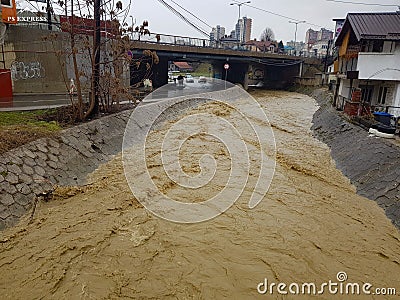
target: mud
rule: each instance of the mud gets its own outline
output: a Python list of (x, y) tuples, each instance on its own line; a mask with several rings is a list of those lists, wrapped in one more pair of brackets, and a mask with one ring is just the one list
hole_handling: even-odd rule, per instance
[[(386, 217), (383, 210), (374, 202), (357, 195), (355, 189), (335, 166), (327, 146), (313, 137), (310, 129), (313, 114), (318, 108), (313, 98), (299, 94), (283, 92), (258, 92), (253, 95), (266, 110), (275, 134), (277, 149), (277, 168), (269, 192), (260, 204), (252, 210), (247, 207), (249, 191), (245, 191), (236, 204), (221, 216), (206, 222), (189, 225), (176, 224), (157, 218), (143, 208), (132, 195), (125, 179), (120, 155), (90, 175), (88, 186), (82, 187), (64, 187), (57, 190), (52, 201), (40, 203), (31, 224), (27, 217), (16, 227), (2, 232), (0, 240), (0, 296), (5, 299), (200, 299), (273, 299), (357, 299), (361, 297), (324, 294), (320, 295), (290, 296), (276, 295), (262, 296), (257, 293), (257, 284), (267, 278), (271, 282), (297, 283), (314, 282), (318, 285), (329, 280), (336, 281), (337, 272), (347, 272), (349, 282), (372, 283), (374, 287), (395, 287), (400, 294), (400, 233)], [(189, 154), (208, 150), (221, 160), (222, 171), (227, 152), (215, 145), (215, 140), (198, 135), (188, 142), (182, 150), (183, 169), (190, 174), (198, 174), (198, 156)], [(165, 180), (161, 165), (156, 163), (151, 168), (152, 176), (157, 177), (158, 186), (172, 193), (179, 193), (176, 187)], [(215, 176), (218, 181), (200, 194), (203, 198), (215, 192), (216, 188), (223, 186), (226, 175), (223, 171)], [(185, 195), (190, 202), (202, 199), (198, 193)], [(150, 138), (159, 141), (164, 130), (156, 130)], [(363, 299), (391, 299), (390, 296), (369, 296)], [(204, 109), (216, 110), (211, 104)]]

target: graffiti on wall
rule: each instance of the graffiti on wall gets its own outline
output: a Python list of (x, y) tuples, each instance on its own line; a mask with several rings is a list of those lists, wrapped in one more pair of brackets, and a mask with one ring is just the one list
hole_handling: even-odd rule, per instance
[(45, 70), (42, 66), (39, 61), (34, 62), (24, 63), (25, 62), (14, 61), (11, 65), (11, 75), (13, 80), (24, 80), (31, 79), (44, 78), (45, 76)]

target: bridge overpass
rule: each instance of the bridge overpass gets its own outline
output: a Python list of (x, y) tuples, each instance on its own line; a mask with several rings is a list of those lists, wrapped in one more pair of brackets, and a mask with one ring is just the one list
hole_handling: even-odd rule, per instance
[[(160, 87), (168, 82), (168, 61), (204, 62), (212, 64), (213, 68), (213, 77), (225, 79), (224, 64), (228, 63), (230, 67), (227, 73), (227, 80), (233, 83), (241, 83), (246, 90), (250, 81), (263, 81), (264, 86), (271, 88), (284, 88), (294, 82), (295, 77), (299, 75), (302, 67), (303, 58), (297, 56), (293, 56), (257, 51), (247, 51), (242, 48), (231, 49), (222, 43), (212, 43), (208, 40), (195, 38), (156, 34), (151, 34), (150, 36), (140, 37), (140, 40), (134, 38), (131, 44), (131, 50), (134, 57), (140, 57), (144, 50), (151, 50), (156, 52), (160, 59), (159, 64), (153, 66), (151, 78), (153, 82), (153, 87)], [(136, 83), (135, 78), (131, 75), (131, 84)], [(140, 82), (140, 75), (136, 78)], [(132, 66), (133, 73), (135, 66)]]

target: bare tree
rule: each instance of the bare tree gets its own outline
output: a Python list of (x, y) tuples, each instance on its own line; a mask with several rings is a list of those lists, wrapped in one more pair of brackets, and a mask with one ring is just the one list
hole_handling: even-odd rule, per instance
[[(101, 23), (94, 21), (95, 0), (70, 0), (65, 2), (60, 0), (56, 3), (62, 10), (61, 28), (67, 35), (52, 34), (47, 38), (56, 42), (60, 38), (66, 41), (67, 48), (56, 51), (56, 43), (53, 43), (55, 52), (58, 56), (58, 61), (64, 69), (69, 65), (72, 70), (74, 81), (69, 78), (63, 77), (69, 92), (74, 115), (73, 121), (82, 121), (100, 112), (110, 112), (115, 105), (119, 105), (120, 100), (135, 100), (128, 82), (131, 69), (138, 69), (143, 63), (150, 74), (153, 64), (158, 64), (158, 57), (156, 53), (151, 51), (144, 51), (142, 57), (138, 58), (131, 57), (132, 42), (130, 38), (135, 32), (138, 37), (149, 34), (148, 22), (144, 20), (143, 24), (134, 28), (134, 24), (128, 24), (126, 20), (129, 12), (130, 3), (124, 8), (122, 2), (117, 0), (108, 1), (100, 6)], [(96, 27), (100, 31), (101, 43), (95, 48), (95, 39)], [(74, 82), (74, 90), (69, 84)]]
[(265, 28), (261, 35), (260, 40), (263, 41), (273, 41), (275, 39), (275, 35), (272, 29), (268, 27), (266, 28)]

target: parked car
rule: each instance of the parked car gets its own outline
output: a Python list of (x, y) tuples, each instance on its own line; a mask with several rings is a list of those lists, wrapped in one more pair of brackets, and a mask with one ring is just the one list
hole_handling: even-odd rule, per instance
[(202, 76), (200, 76), (198, 80), (199, 83), (206, 83), (207, 81), (206, 77)]
[(187, 74), (186, 77), (186, 82), (189, 83), (194, 83), (194, 79), (192, 75), (191, 74)]

